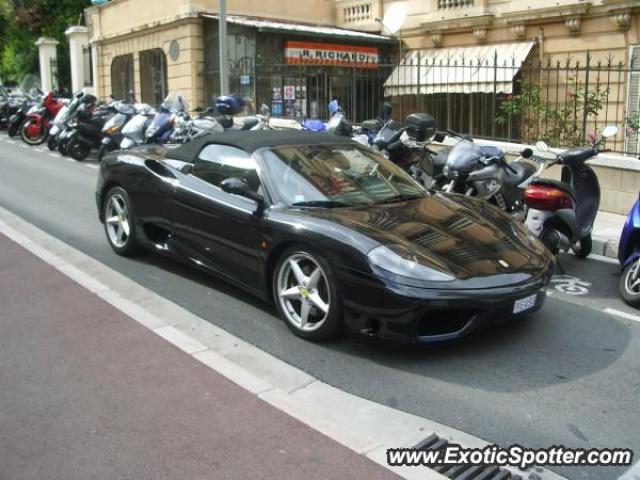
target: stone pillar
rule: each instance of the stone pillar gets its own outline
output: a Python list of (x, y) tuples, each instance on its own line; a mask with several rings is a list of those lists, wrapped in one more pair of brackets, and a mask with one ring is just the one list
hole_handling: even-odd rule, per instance
[[(85, 83), (89, 83), (91, 77), (91, 73), (85, 69), (85, 61), (83, 53), (83, 48), (89, 48), (89, 35), (88, 28), (83, 26), (71, 26), (64, 32), (69, 41), (69, 53), (71, 73), (71, 87), (72, 92), (77, 92), (85, 87)], [(90, 50), (88, 55), (91, 55)], [(89, 67), (88, 62), (86, 67)]]
[(59, 43), (57, 40), (45, 37), (40, 37), (35, 43), (39, 50), (39, 56), (40, 76), (42, 89), (45, 93), (54, 90), (58, 85), (57, 80), (57, 72), (52, 70), (52, 61), (57, 63), (57, 53), (56, 48)]

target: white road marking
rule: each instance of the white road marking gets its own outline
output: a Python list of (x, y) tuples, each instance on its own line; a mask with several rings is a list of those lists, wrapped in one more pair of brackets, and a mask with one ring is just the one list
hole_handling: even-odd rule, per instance
[(55, 158), (60, 158), (60, 155), (56, 153), (49, 153), (48, 155)]
[(77, 163), (76, 161), (70, 158), (66, 157), (59, 157), (66, 161), (72, 163)]
[(15, 141), (11, 139), (7, 139), (7, 142), (11, 144), (16, 144), (16, 141)]
[(85, 167), (93, 169), (98, 169), (99, 167), (98, 165), (88, 164), (84, 164)]
[(610, 314), (633, 321), (640, 322), (640, 316), (634, 315), (624, 312), (611, 308), (605, 308), (603, 311)]
[(25, 148), (29, 148), (29, 146), (25, 144), (19, 144), (20, 147)]

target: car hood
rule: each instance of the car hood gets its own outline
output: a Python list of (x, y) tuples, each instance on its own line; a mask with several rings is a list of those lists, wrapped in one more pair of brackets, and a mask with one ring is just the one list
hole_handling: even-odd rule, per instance
[(424, 198), (396, 203), (353, 208), (314, 209), (308, 211), (311, 215), (323, 218), (357, 231), (379, 244), (400, 252), (421, 264), (455, 277), (455, 288), (485, 288), (511, 285), (528, 281), (548, 271), (551, 258), (539, 241), (529, 235), (521, 225), (516, 225), (507, 214), (479, 200), (458, 195), (434, 194)]

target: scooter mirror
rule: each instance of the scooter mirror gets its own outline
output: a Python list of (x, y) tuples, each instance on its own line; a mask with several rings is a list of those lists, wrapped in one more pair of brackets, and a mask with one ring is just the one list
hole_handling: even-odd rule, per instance
[(602, 136), (606, 138), (611, 137), (617, 135), (618, 131), (618, 127), (614, 125), (608, 125), (603, 129)]
[(536, 149), (543, 152), (546, 152), (550, 150), (550, 147), (543, 141), (538, 141), (536, 144)]

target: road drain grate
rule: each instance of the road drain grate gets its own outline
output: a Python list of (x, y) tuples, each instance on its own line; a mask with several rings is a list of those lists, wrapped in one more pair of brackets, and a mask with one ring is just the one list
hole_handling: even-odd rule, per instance
[[(439, 473), (453, 480), (522, 480), (521, 476), (515, 474), (509, 470), (492, 465), (475, 466), (471, 465), (438, 465), (431, 468)], [(434, 433), (417, 444), (414, 448), (418, 450), (440, 450), (446, 447), (450, 443), (446, 440), (441, 438)]]

